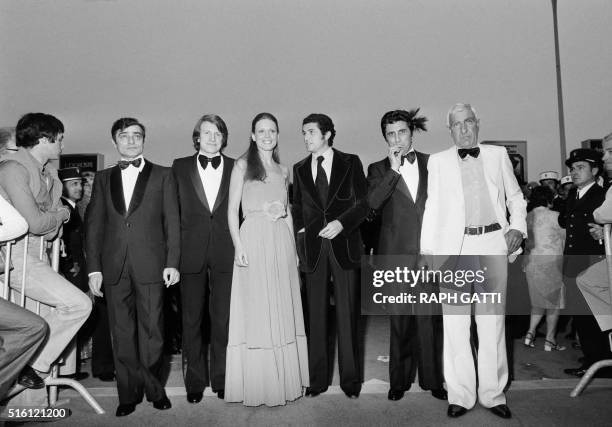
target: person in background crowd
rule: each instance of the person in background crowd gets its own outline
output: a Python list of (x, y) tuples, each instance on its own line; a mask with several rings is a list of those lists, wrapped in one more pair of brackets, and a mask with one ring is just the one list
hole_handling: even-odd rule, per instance
[(570, 190), (568, 194), (566, 209), (559, 217), (559, 224), (566, 229), (566, 238), (564, 250), (564, 260), (563, 271), (567, 293), (567, 307), (569, 314), (573, 315), (572, 321), (576, 329), (584, 356), (582, 364), (577, 368), (568, 368), (563, 370), (566, 374), (581, 377), (592, 363), (600, 359), (599, 347), (596, 343), (600, 332), (597, 322), (592, 315), (584, 298), (577, 288), (576, 279), (578, 274), (597, 261), (605, 252), (602, 242), (592, 238), (590, 232), (591, 224), (595, 223), (592, 212), (601, 205), (605, 198), (605, 190), (595, 183), (602, 169), (601, 154), (595, 150), (579, 148), (572, 151), (565, 163), (569, 167), (573, 183), (576, 187)]
[(83, 169), (81, 171), (81, 176), (83, 179), (82, 183), (83, 189), (83, 194), (81, 199), (77, 203), (77, 208), (82, 219), (84, 218), (86, 209), (91, 197), (91, 192), (93, 187), (93, 183), (95, 176), (95, 171), (91, 170)]
[[(63, 147), (64, 128), (62, 122), (52, 115), (41, 113), (29, 113), (20, 118), (16, 126), (17, 150), (4, 155), (0, 164), (0, 192), (27, 221), (30, 235), (27, 257), (27, 271), (25, 277), (25, 292), (27, 297), (54, 308), (43, 315), (49, 326), (49, 337), (24, 370), (20, 384), (40, 384), (40, 375), (48, 373), (51, 366), (66, 348), (90, 314), (93, 305), (88, 297), (50, 267), (48, 259), (39, 259), (39, 245), (41, 235), (46, 243), (57, 238), (63, 223), (69, 219), (70, 211), (60, 203), (62, 185), (50, 160), (57, 159)], [(11, 275), (11, 287), (20, 291), (23, 264), (24, 238), (15, 243), (13, 254), (14, 269)]]
[[(568, 175), (561, 178), (558, 193), (559, 197), (565, 201), (567, 200), (568, 194), (570, 190), (574, 187), (571, 176), (569, 175)], [(565, 209), (565, 203), (562, 208)], [(559, 212), (561, 213), (563, 210)]]
[(180, 238), (180, 221), (175, 182), (171, 170), (154, 164), (144, 158), (145, 126), (134, 118), (120, 118), (112, 125), (111, 136), (121, 160), (115, 166), (96, 173), (92, 195), (85, 217), (87, 265), (90, 289), (95, 296), (102, 297), (102, 284), (108, 303), (109, 322), (111, 326), (119, 402), (115, 416), (128, 416), (142, 400), (144, 394), (157, 410), (165, 410), (172, 407), (161, 382), (163, 343), (163, 285), (171, 286), (179, 282)]
[(528, 347), (535, 347), (536, 329), (545, 314), (547, 331), (544, 346), (545, 351), (556, 351), (565, 350), (564, 346), (557, 344), (556, 339), (556, 329), (560, 311), (565, 307), (565, 288), (562, 277), (563, 249), (565, 237), (565, 230), (560, 227), (558, 223), (559, 212), (552, 210), (553, 192), (549, 186), (542, 185), (533, 189), (530, 202), (533, 208), (527, 215), (527, 232), (529, 237), (526, 242), (524, 271), (525, 269), (532, 309), (529, 328), (524, 339), (524, 345)]
[(358, 344), (359, 310), (359, 271), (363, 248), (359, 227), (368, 214), (367, 195), (367, 181), (358, 155), (347, 154), (332, 148), (336, 132), (331, 118), (323, 114), (311, 114), (303, 120), (302, 131), (306, 148), (310, 155), (294, 165), (294, 201), (292, 208), (294, 227), (297, 233), (296, 242), (301, 268), (306, 274), (307, 308), (309, 319), (309, 356), (310, 386), (306, 392), (306, 396), (315, 397), (327, 390), (329, 378), (328, 331), (329, 278), (333, 276), (333, 285), (338, 337), (338, 359), (341, 388), (348, 398), (358, 398), (362, 385), (361, 363)]
[[(417, 269), (417, 263), (420, 250), (420, 232), (423, 214), (427, 197), (427, 164), (429, 155), (414, 150), (412, 140), (415, 131), (426, 131), (426, 118), (418, 115), (419, 109), (409, 111), (401, 110), (389, 111), (381, 118), (381, 130), (388, 147), (387, 157), (370, 165), (368, 169), (368, 203), (371, 209), (380, 210), (381, 230), (378, 246), (378, 255), (408, 255), (409, 268)], [(448, 398), (443, 386), (442, 359), (442, 326), (440, 316), (434, 316), (429, 312), (416, 311), (410, 315), (394, 312), (390, 313), (390, 355), (389, 366), (390, 388), (387, 399), (394, 401), (400, 400), (413, 383), (418, 366), (419, 384), (423, 390), (431, 390), (432, 396), (444, 400)], [(431, 308), (430, 306), (416, 305), (415, 308)], [(426, 285), (418, 290), (427, 291)]]
[[(477, 398), (482, 406), (490, 409), (492, 413), (503, 418), (511, 418), (504, 391), (508, 378), (504, 314), (507, 283), (508, 255), (517, 253), (526, 234), (526, 204), (515, 176), (506, 148), (478, 143), (480, 123), (475, 111), (470, 104), (456, 104), (448, 111), (447, 122), (455, 146), (430, 156), (428, 166), (428, 196), (423, 217), (421, 236), (421, 252), (429, 258), (426, 264), (440, 270), (440, 256), (459, 255), (456, 268), (480, 269), (486, 271), (486, 292), (498, 292), (502, 297), (501, 304), (476, 304), (474, 308), (478, 340), (477, 360), (475, 364), (470, 339), (472, 304), (442, 304), (444, 333), (444, 375), (448, 392), (448, 416), (454, 418), (461, 416), (474, 406)], [(452, 295), (461, 292), (461, 284), (451, 284), (447, 291)]]
[[(228, 207), (228, 222), (234, 247), (234, 266), (232, 282), (226, 372), (225, 399), (229, 402), (242, 402), (247, 406), (258, 406), (262, 404), (269, 406), (283, 405), (301, 397), (309, 382), (307, 342), (304, 325), (297, 259), (291, 215), (287, 210), (289, 174), (287, 167), (280, 164), (278, 153), (279, 128), (277, 120), (271, 113), (259, 113), (252, 121), (248, 151), (235, 162), (231, 177)], [(244, 221), (239, 228), (239, 209), (242, 204)]]
[(565, 206), (564, 204), (564, 200), (559, 195), (559, 190), (560, 184), (559, 177), (559, 173), (555, 171), (547, 171), (540, 173), (539, 179), (540, 185), (549, 187), (553, 194), (552, 210), (558, 212), (562, 212)]
[[(22, 371), (27, 364), (46, 339), (49, 332), (48, 324), (39, 316), (6, 300), (0, 294), (0, 402), (6, 397), (16, 380), (21, 386), (35, 388), (44, 388), (44, 382), (39, 377), (39, 381), (32, 381), (26, 370)], [(0, 243), (12, 240), (20, 237), (27, 232), (28, 226), (26, 221), (13, 206), (0, 195)], [(0, 267), (0, 279), (4, 280), (4, 275), (8, 274), (4, 270), (4, 261)], [(3, 262), (6, 255), (4, 248), (1, 249)]]
[[(181, 279), (180, 290), (182, 306), (183, 338), (183, 373), (188, 402), (197, 403), (201, 401), (204, 390), (209, 384), (220, 399), (224, 398), (227, 343), (234, 250), (227, 222), (228, 195), (234, 159), (221, 154), (228, 142), (228, 129), (221, 117), (208, 113), (197, 120), (192, 133), (192, 142), (196, 151), (194, 155), (174, 160), (172, 167), (177, 185), (181, 225), (181, 260), (180, 267)], [(210, 346), (210, 369), (208, 358)]]

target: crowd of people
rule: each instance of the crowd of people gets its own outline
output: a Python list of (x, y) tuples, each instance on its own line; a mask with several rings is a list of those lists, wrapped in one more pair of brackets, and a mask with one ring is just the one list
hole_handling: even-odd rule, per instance
[[(225, 121), (211, 113), (198, 118), (191, 135), (195, 154), (175, 160), (169, 169), (144, 158), (146, 126), (134, 117), (116, 119), (109, 131), (119, 159), (113, 167), (98, 171), (53, 168), (63, 148), (64, 125), (54, 116), (41, 113), (24, 114), (14, 129), (2, 128), (0, 151), (0, 241), (14, 240), (10, 286), (14, 296), (20, 292), (24, 255), (26, 259), (25, 295), (52, 308), (38, 315), (0, 298), (0, 401), (21, 387), (43, 388), (52, 363), (64, 359), (62, 374), (83, 380), (77, 356), (89, 357), (88, 342), (91, 338), (92, 374), (104, 381), (116, 380), (119, 403), (115, 415), (128, 416), (145, 397), (159, 410), (172, 408), (162, 383), (166, 292), (179, 283), (183, 370), (187, 401), (197, 405), (209, 385), (221, 400), (252, 406), (278, 406), (305, 396), (313, 398), (327, 392), (331, 371), (328, 340), (330, 294), (336, 316), (340, 386), (347, 398), (358, 398), (364, 381), (358, 336), (360, 320), (360, 271), (364, 247), (361, 232), (365, 220), (377, 222), (372, 253), (381, 256), (403, 255), (410, 269), (470, 268), (487, 270), (486, 291), (504, 294), (508, 285), (508, 259), (525, 250), (523, 261), (532, 307), (523, 345), (534, 348), (541, 319), (546, 319), (544, 351), (563, 351), (556, 338), (561, 310), (573, 306), (573, 324), (584, 354), (581, 367), (565, 369), (567, 374), (581, 376), (592, 363), (611, 357), (606, 334), (612, 327), (612, 313), (602, 240), (604, 223), (612, 221), (612, 193), (606, 193), (603, 162), (612, 165), (612, 133), (603, 140), (604, 155), (591, 149), (574, 149), (566, 162), (571, 176), (560, 179), (555, 171), (542, 172), (539, 183), (519, 185), (505, 148), (479, 143), (480, 120), (471, 104), (455, 104), (446, 115), (452, 147), (431, 155), (414, 150), (413, 135), (428, 129), (418, 109), (388, 111), (381, 119), (382, 138), (387, 145), (385, 157), (364, 169), (359, 157), (335, 148), (336, 129), (330, 116), (312, 113), (303, 119), (302, 132), (307, 155), (290, 170), (278, 156), (280, 128), (275, 115), (260, 112), (252, 121), (247, 151), (236, 160), (223, 154), (229, 134)], [(475, 303), (414, 305), (409, 312), (391, 313), (388, 400), (399, 401), (415, 380), (435, 398), (448, 401), (447, 416), (458, 418), (479, 403), (501, 418), (511, 418), (504, 391), (509, 379), (503, 298), (496, 306)], [(55, 273), (33, 244), (24, 253), (25, 235), (48, 242), (62, 239), (60, 271)], [(451, 286), (443, 292), (473, 294), (482, 290), (472, 283), (470, 289)]]

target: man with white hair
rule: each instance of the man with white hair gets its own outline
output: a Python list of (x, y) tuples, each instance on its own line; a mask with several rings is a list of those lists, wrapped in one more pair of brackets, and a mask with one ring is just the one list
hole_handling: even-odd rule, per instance
[[(446, 295), (478, 297), (478, 288), (499, 295), (499, 304), (475, 304), (474, 310), (478, 336), (478, 383), (470, 341), (472, 298), (466, 303), (442, 303), (444, 330), (444, 372), (448, 393), (448, 416), (454, 418), (461, 416), (474, 406), (477, 398), (482, 405), (499, 417), (510, 418), (511, 413), (506, 403), (504, 388), (508, 379), (508, 366), (505, 341), (504, 306), (507, 281), (507, 255), (517, 252), (526, 233), (526, 204), (507, 153), (503, 147), (478, 144), (479, 120), (474, 109), (468, 104), (456, 104), (448, 111), (447, 122), (455, 146), (430, 156), (428, 167), (428, 196), (423, 217), (421, 240), (421, 253), (426, 255), (428, 265), (443, 272), (445, 268), (455, 273), (455, 282), (446, 283)], [(462, 284), (458, 280), (461, 267), (466, 271), (483, 270), (485, 278), (481, 283)], [(506, 211), (510, 214), (508, 223)]]

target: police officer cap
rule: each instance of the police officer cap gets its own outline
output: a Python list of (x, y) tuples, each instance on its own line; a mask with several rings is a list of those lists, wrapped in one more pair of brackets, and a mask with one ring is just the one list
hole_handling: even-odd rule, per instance
[(77, 180), (75, 179), (81, 180), (82, 178), (80, 174), (80, 171), (78, 167), (68, 167), (70, 168), (66, 168), (58, 170), (58, 175), (60, 180), (63, 182), (71, 180)]
[(557, 172), (553, 171), (546, 171), (539, 174), (539, 181), (547, 180), (551, 179), (554, 180), (559, 181), (559, 175)]
[(567, 175), (562, 178), (560, 182), (560, 185), (570, 184), (572, 183), (572, 179), (570, 175)]
[(572, 150), (569, 157), (565, 162), (566, 166), (571, 167), (572, 164), (579, 161), (585, 161), (590, 163), (595, 166), (599, 166), (602, 160), (602, 154), (596, 150), (584, 148), (577, 148), (579, 149)]

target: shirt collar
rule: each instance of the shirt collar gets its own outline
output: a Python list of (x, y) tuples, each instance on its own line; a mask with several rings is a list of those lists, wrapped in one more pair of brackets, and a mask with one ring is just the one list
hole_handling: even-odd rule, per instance
[(62, 195), (62, 199), (69, 203), (72, 208), (75, 208), (76, 206), (76, 202), (75, 202), (70, 199), (63, 196)]
[(596, 183), (595, 181), (591, 183), (578, 190), (578, 192), (579, 198), (580, 198)]
[(328, 149), (324, 152), (320, 154), (315, 157), (315, 153), (312, 153), (311, 158), (312, 156), (312, 162), (315, 163), (317, 162), (317, 158), (320, 156), (323, 156), (325, 162), (329, 161), (333, 156), (333, 151), (332, 147), (328, 147)]

